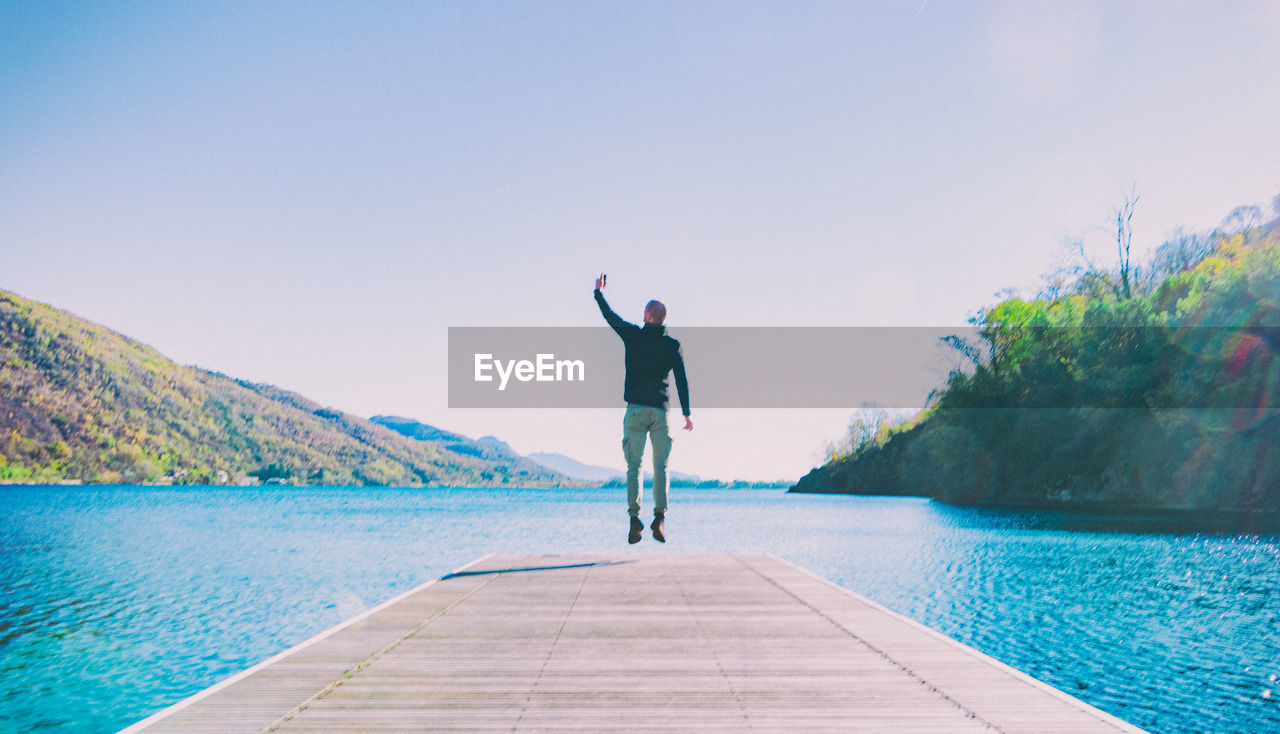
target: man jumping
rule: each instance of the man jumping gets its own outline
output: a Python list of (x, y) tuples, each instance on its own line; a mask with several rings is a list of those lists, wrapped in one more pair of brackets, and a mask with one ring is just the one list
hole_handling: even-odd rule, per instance
[(607, 277), (603, 274), (596, 279), (594, 296), (604, 318), (623, 340), (625, 347), (625, 376), (623, 397), (627, 404), (624, 416), (622, 446), (627, 465), (628, 508), (630, 516), (629, 544), (641, 541), (643, 524), (639, 517), (641, 508), (640, 469), (647, 434), (652, 443), (654, 519), (650, 527), (655, 540), (665, 542), (664, 519), (667, 508), (667, 462), (672, 444), (667, 421), (667, 374), (673, 372), (685, 422), (684, 430), (692, 431), (687, 381), (679, 342), (665, 333), (666, 307), (661, 301), (651, 300), (644, 307), (643, 328), (623, 320), (608, 305), (601, 291), (607, 284)]

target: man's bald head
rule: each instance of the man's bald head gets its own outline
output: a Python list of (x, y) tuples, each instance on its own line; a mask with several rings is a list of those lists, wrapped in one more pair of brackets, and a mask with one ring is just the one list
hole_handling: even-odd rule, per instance
[(661, 301), (655, 300), (651, 300), (646, 305), (644, 309), (644, 319), (645, 323), (663, 324), (667, 314), (666, 306)]

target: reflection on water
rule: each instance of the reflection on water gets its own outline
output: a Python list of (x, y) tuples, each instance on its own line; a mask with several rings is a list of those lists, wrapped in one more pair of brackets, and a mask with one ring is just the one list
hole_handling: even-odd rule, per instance
[(957, 507), (939, 504), (936, 509), (951, 522), (965, 527), (986, 528), (998, 527), (1019, 530), (1062, 530), (1135, 534), (1207, 534), (1241, 536), (1246, 535), (1280, 535), (1280, 513), (1253, 513), (1204, 510), (1187, 511), (1175, 510), (1143, 513), (1129, 512), (1085, 512), (1072, 513), (1037, 510), (1000, 510)]
[(667, 545), (627, 546), (623, 490), (555, 490), (291, 488), (0, 487), (0, 730), (113, 731), (414, 586), (491, 552), (546, 553), (770, 552), (810, 569), (1143, 727), (1158, 731), (1280, 731), (1280, 536), (1196, 534), (1171, 518), (1108, 519), (1045, 513), (968, 510), (915, 499), (786, 495), (777, 491), (673, 490)]

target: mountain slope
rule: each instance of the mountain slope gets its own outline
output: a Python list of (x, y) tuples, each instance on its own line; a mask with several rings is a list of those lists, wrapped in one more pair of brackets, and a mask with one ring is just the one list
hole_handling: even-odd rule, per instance
[(624, 472), (612, 468), (596, 465), (586, 464), (563, 454), (538, 452), (529, 454), (527, 458), (545, 467), (572, 477), (590, 481), (605, 481), (625, 476)]
[[(625, 471), (598, 465), (586, 464), (566, 455), (557, 453), (531, 453), (525, 457), (542, 466), (574, 478), (590, 481), (600, 481), (613, 483), (619, 480), (625, 479)], [(670, 482), (686, 485), (702, 483), (701, 476), (669, 470), (668, 475)], [(643, 476), (651, 480), (652, 473), (642, 468)]]
[(581, 479), (566, 472), (560, 472), (519, 455), (506, 443), (492, 436), (473, 439), (410, 419), (396, 416), (379, 416), (370, 417), (371, 422), (418, 441), (425, 442), (441, 450), (465, 457), (472, 457), (509, 466), (512, 472), (522, 472), (530, 476), (549, 475), (564, 479)]
[[(617, 482), (625, 478), (625, 471), (602, 466), (586, 464), (564, 454), (539, 452), (521, 456), (507, 443), (493, 436), (486, 436), (474, 439), (407, 418), (380, 415), (370, 418), (371, 422), (384, 426), (404, 435), (422, 441), (431, 443), (444, 450), (467, 456), (474, 456), (496, 461), (508, 461), (533, 471), (551, 471), (582, 483)], [(701, 481), (699, 476), (670, 471), (670, 481), (688, 484), (695, 484)], [(647, 471), (645, 477), (652, 477)]]
[(554, 472), (453, 454), (273, 386), (238, 380), (199, 368), (175, 364), (150, 347), (71, 314), (0, 290), (0, 480), (34, 481), (143, 482), (170, 480), (181, 482), (237, 481), (249, 478), (318, 484), (470, 485), (553, 484), (566, 480)]

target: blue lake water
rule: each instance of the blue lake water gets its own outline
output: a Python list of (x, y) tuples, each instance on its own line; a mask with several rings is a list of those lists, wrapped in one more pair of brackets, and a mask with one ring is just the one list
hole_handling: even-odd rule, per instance
[(1053, 514), (967, 510), (918, 499), (791, 495), (775, 490), (673, 490), (665, 544), (627, 546), (624, 490), (289, 488), (0, 487), (0, 730), (115, 731), (374, 605), (490, 552), (541, 553), (769, 552), (813, 571), (1153, 732), (1280, 730), (1280, 536), (1206, 535), (1112, 526), (1100, 531), (1087, 519)]

